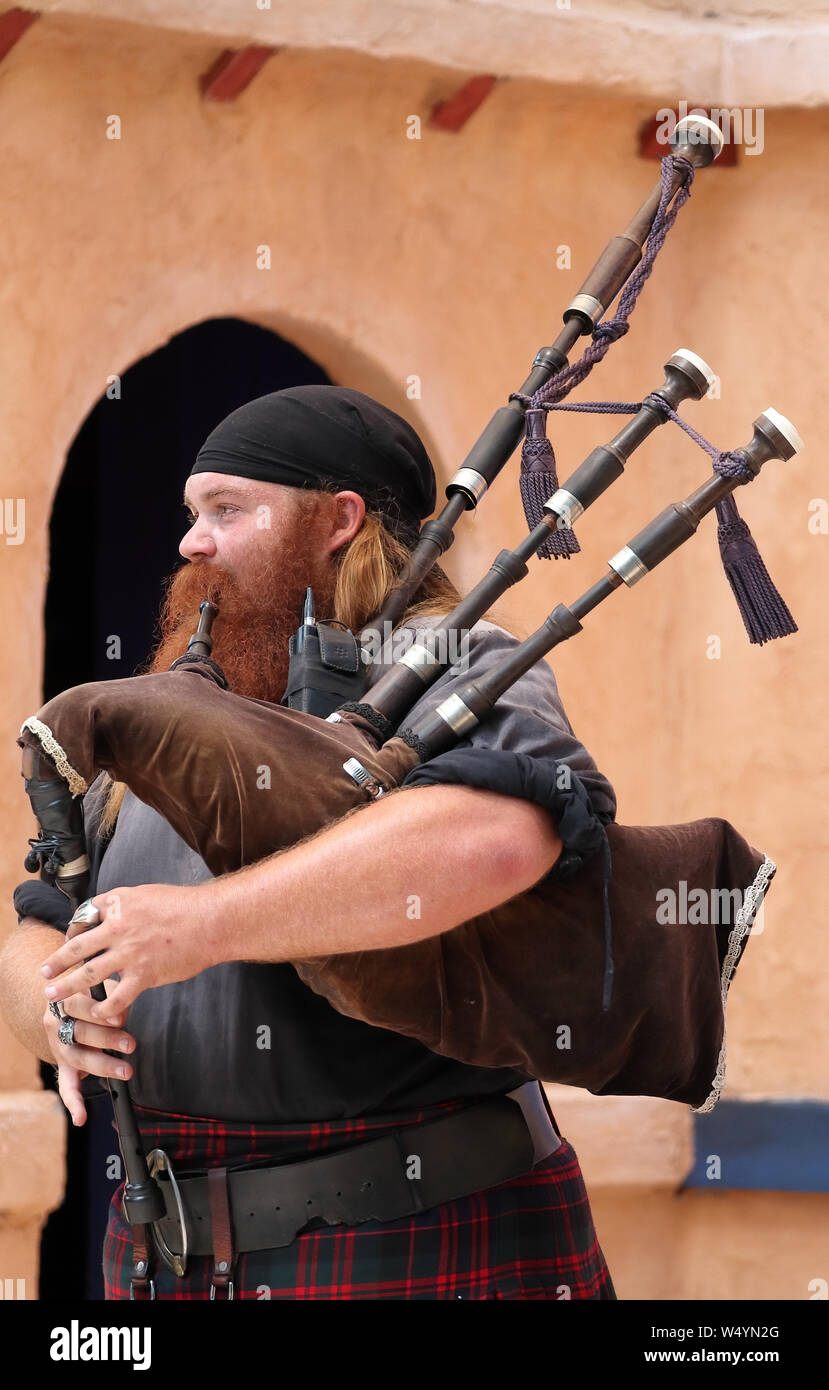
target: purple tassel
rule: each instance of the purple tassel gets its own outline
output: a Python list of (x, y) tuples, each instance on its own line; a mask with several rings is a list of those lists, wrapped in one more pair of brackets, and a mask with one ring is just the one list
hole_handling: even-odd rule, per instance
[(722, 562), (737, 603), (751, 643), (758, 644), (797, 632), (797, 626), (786, 604), (773, 584), (747, 524), (740, 516), (733, 494), (717, 504), (718, 528), (717, 536)]
[[(545, 518), (544, 504), (559, 488), (554, 451), (546, 435), (546, 411), (542, 409), (529, 409), (526, 413), (525, 437), (522, 449), (520, 481), (520, 491), (528, 527), (533, 531)], [(568, 527), (551, 532), (536, 552), (539, 558), (567, 558), (581, 550), (573, 530)]]

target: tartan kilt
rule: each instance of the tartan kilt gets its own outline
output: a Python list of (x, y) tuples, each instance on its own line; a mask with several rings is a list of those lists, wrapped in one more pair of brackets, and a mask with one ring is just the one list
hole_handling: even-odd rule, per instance
[[(526, 1174), (470, 1196), (389, 1222), (369, 1221), (356, 1226), (320, 1226), (300, 1233), (288, 1247), (239, 1254), (234, 1272), (234, 1298), (296, 1300), (616, 1299), (611, 1277), (598, 1242), (582, 1173), (574, 1150), (564, 1139), (559, 1149)], [(294, 1162), (379, 1136), (391, 1129), (428, 1121), (464, 1106), (464, 1100), (453, 1100), (401, 1116), (276, 1125), (216, 1121), (134, 1106), (145, 1149), (164, 1148), (178, 1177), (215, 1166), (237, 1167), (265, 1161)], [(102, 1253), (106, 1300), (128, 1300), (133, 1237), (121, 1209), (122, 1183), (113, 1195)], [(154, 1272), (157, 1300), (208, 1300), (213, 1259), (203, 1256), (190, 1259), (184, 1278), (178, 1278), (156, 1257)]]

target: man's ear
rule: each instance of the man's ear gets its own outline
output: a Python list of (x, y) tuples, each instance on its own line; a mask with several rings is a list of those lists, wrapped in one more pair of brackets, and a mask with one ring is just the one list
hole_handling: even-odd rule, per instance
[(326, 543), (327, 553), (332, 554), (353, 539), (362, 525), (366, 511), (365, 500), (354, 491), (340, 491), (334, 497), (335, 505), (333, 509), (330, 523), (331, 529)]

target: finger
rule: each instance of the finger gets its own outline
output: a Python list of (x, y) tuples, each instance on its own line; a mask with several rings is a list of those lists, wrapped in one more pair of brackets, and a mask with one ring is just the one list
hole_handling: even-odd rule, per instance
[[(87, 990), (102, 982), (118, 970), (119, 963), (113, 951), (104, 951), (103, 953), (67, 972), (45, 988), (44, 993), (47, 999), (58, 1002), (64, 1001), (72, 994)], [(109, 1010), (109, 1016), (117, 1010)]]
[(130, 1034), (99, 1022), (79, 1021), (76, 1015), (71, 1015), (75, 1020), (74, 1043), (86, 1049), (107, 1049), (126, 1054), (133, 1052), (136, 1045), (135, 1040)]
[(107, 928), (106, 922), (70, 939), (65, 940), (63, 945), (45, 959), (41, 967), (41, 974), (47, 979), (54, 979), (86, 958), (93, 955), (111, 945), (111, 930)]
[(133, 1068), (126, 1058), (108, 1056), (105, 1051), (75, 1043), (67, 1045), (55, 1039), (51, 1049), (59, 1067), (67, 1066), (72, 1070), (102, 1078), (129, 1080), (133, 1073)]
[[(92, 1010), (96, 1003), (88, 993), (80, 993), (71, 995), (63, 1001), (64, 1012), (73, 1018), (94, 1021), (96, 1017)], [(111, 1028), (122, 1028), (126, 1022), (127, 1012), (123, 1010), (106, 1020), (107, 1026)]]
[(60, 1097), (69, 1113), (75, 1126), (81, 1126), (86, 1122), (87, 1114), (80, 1087), (83, 1074), (73, 1067), (61, 1062), (58, 1066), (58, 1090)]
[[(121, 899), (118, 890), (111, 892), (86, 900), (87, 904), (97, 910), (100, 919), (98, 925), (103, 923), (107, 915), (105, 909), (116, 907)], [(87, 931), (91, 928), (88, 922), (70, 920), (66, 934), (67, 940)]]
[[(104, 1021), (91, 1021), (81, 1020), (77, 1014), (67, 1013), (74, 1020), (73, 1044), (90, 1049), (101, 1049), (129, 1056), (136, 1050), (137, 1043), (134, 1036), (122, 1029)], [(58, 1061), (68, 1060), (67, 1045), (61, 1042), (59, 1033), (61, 1021), (47, 1010), (43, 1019), (44, 1028), (53, 1054)], [(83, 1069), (83, 1059), (75, 1057), (74, 1062)]]
[(91, 1012), (92, 1016), (95, 1020), (104, 1021), (111, 1019), (113, 1015), (128, 1009), (141, 992), (144, 986), (136, 977), (128, 975), (122, 975), (120, 981), (112, 993), (108, 995), (106, 1000), (95, 1003)]

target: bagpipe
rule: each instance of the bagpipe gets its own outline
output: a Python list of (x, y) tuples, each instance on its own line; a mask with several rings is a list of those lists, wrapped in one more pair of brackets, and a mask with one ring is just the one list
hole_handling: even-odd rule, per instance
[[(773, 459), (788, 460), (802, 445), (792, 424), (772, 408), (759, 415), (746, 445), (720, 452), (679, 420), (678, 406), (705, 396), (712, 374), (700, 357), (684, 348), (668, 359), (663, 383), (638, 403), (616, 407), (634, 419), (558, 487), (554, 456), (539, 424), (617, 339), (696, 170), (718, 154), (720, 132), (701, 117), (679, 123), (657, 185), (621, 237), (614, 237), (566, 312), (560, 338), (539, 353), (524, 387), (495, 416), (448, 487), (442, 516), (425, 524), (405, 574), (377, 621), (398, 622), (429, 568), (446, 549), (460, 514), (474, 508), (525, 432), (522, 489), (530, 530), (515, 551), (502, 550), (485, 577), (435, 629), (445, 634), (469, 630), (508, 587), (526, 575), (531, 557), (574, 554), (573, 523), (623, 472), (633, 449), (668, 419), (680, 424), (712, 456), (713, 470), (691, 494), (664, 509), (608, 561), (608, 572), (569, 604), (559, 603), (535, 632), (424, 715), (409, 712), (449, 663), (435, 643), (416, 642), (366, 691), (363, 671), (315, 695), (312, 660), (326, 645), (304, 643), (296, 654), (304, 665), (291, 687), (310, 710), (235, 695), (211, 655), (210, 627), (217, 609), (205, 600), (188, 650), (167, 672), (83, 685), (58, 694), (20, 727), (24, 783), (40, 827), (25, 866), (62, 890), (74, 908), (87, 897), (89, 882), (81, 799), (99, 772), (106, 771), (159, 813), (217, 875), (285, 849), (398, 788), (454, 782), (524, 797), (552, 809), (564, 848), (551, 873), (531, 891), (438, 936), (397, 947), (291, 962), (302, 980), (344, 1014), (416, 1039), (435, 1052), (471, 1065), (510, 1068), (601, 1094), (652, 1095), (711, 1110), (724, 1080), (726, 994), (776, 866), (724, 820), (711, 818), (674, 826), (624, 827), (595, 812), (577, 775), (563, 763), (473, 747), (468, 736), (529, 667), (581, 630), (584, 619), (618, 589), (638, 582), (695, 534), (703, 518), (716, 509), (724, 564), (753, 642), (796, 630), (734, 505), (733, 494)], [(157, 1221), (164, 1210), (141, 1149), (126, 1083), (109, 1081), (127, 1172), (124, 1209), (133, 1223)], [(711, 908), (687, 923), (661, 919), (660, 894), (681, 886)], [(566, 353), (586, 333), (592, 344), (572, 368)], [(605, 326), (600, 319), (624, 285), (618, 315)], [(263, 762), (278, 767), (269, 789), (258, 775)]]

